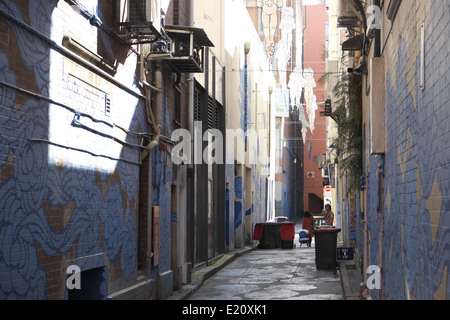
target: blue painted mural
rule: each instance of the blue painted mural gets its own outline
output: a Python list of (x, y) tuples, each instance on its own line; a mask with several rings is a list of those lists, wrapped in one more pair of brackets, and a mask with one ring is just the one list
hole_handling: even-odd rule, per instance
[(225, 213), (226, 217), (226, 242), (227, 250), (230, 250), (234, 244), (234, 227), (235, 215), (234, 211), (235, 205), (235, 188), (234, 184), (235, 170), (235, 166), (230, 164), (225, 164), (225, 180), (227, 185), (226, 192), (226, 205), (225, 209), (226, 209)]
[[(167, 160), (166, 150), (157, 148), (152, 152), (152, 186), (153, 190), (152, 199), (152, 206), (160, 206), (160, 236), (159, 259), (159, 265), (155, 267), (150, 267), (149, 274), (151, 274), (153, 279), (156, 281), (159, 274), (169, 271), (171, 269), (170, 256), (171, 217), (170, 194), (169, 195), (168, 183), (172, 183), (172, 172), (167, 164)], [(162, 133), (166, 130), (171, 137), (172, 134), (172, 128), (170, 122), (170, 116), (167, 107), (167, 103), (166, 99), (163, 99), (162, 108), (163, 119), (162, 124)], [(169, 290), (170, 282), (168, 283), (163, 281), (164, 291)], [(163, 80), (163, 97), (167, 97)]]
[(235, 169), (235, 174), (234, 181), (235, 185), (234, 189), (235, 193), (234, 202), (234, 229), (236, 229), (242, 224), (243, 214), (243, 188), (242, 177), (238, 175), (237, 169), (236, 171)]
[[(244, 208), (245, 199), (244, 199), (246, 187), (243, 182), (242, 173), (237, 171), (237, 166), (232, 164), (226, 164), (225, 175), (225, 180), (227, 184), (226, 195), (226, 205), (225, 209), (226, 217), (226, 244), (229, 249), (235, 245), (237, 229), (244, 225), (245, 217), (251, 216), (252, 225), (250, 230), (253, 230), (254, 224), (265, 221), (267, 200), (266, 195), (266, 176), (262, 174), (260, 165), (256, 161), (251, 166), (251, 177), (252, 197), (250, 206)], [(251, 104), (253, 99), (252, 84), (252, 75), (246, 71), (249, 67), (246, 63), (241, 61), (243, 66), (239, 73), (239, 93), (237, 102), (239, 107), (239, 124), (237, 129), (241, 129), (243, 134), (242, 138), (245, 139), (245, 133), (251, 132), (253, 129)], [(252, 155), (253, 159), (258, 159), (260, 155), (260, 143), (264, 143), (258, 136), (255, 142), (248, 138), (248, 152)], [(259, 130), (266, 128), (265, 114), (260, 117), (264, 122), (260, 126)], [(242, 237), (239, 233), (238, 240), (245, 239), (245, 228), (242, 228)]]
[(287, 144), (285, 148), (284, 147), (282, 152), (283, 164), (283, 176), (282, 193), (283, 197), (281, 203), (281, 209), (282, 215), (288, 217), (292, 222), (296, 219), (299, 213), (295, 212), (295, 188), (296, 170), (293, 158), (294, 151), (293, 153), (294, 146), (292, 141), (287, 141)]
[[(129, 98), (136, 103), (121, 107), (121, 112), (132, 120), (128, 128), (129, 132), (123, 145), (121, 155), (111, 155), (107, 147), (98, 148), (95, 155), (89, 145), (102, 146), (107, 139), (106, 137), (73, 125), (68, 119), (72, 119), (76, 113), (68, 101), (58, 100), (49, 95), (54, 91), (50, 77), (52, 65), (50, 55), (56, 53), (51, 45), (51, 29), (55, 26), (52, 17), (57, 1), (37, 0), (29, 1), (27, 19), (13, 0), (0, 2), (0, 8), (9, 18), (2, 14), (1, 21), (6, 24), (17, 45), (21, 57), (14, 57), (17, 61), (11, 61), (14, 45), (10, 53), (0, 50), (0, 258), (0, 299), (48, 299), (49, 265), (42, 262), (54, 258), (68, 265), (77, 264), (82, 271), (117, 264), (123, 278), (127, 281), (136, 270), (136, 201), (137, 196), (139, 169), (139, 149), (133, 146), (138, 144), (138, 137), (131, 132), (147, 129), (142, 103), (134, 97)], [(67, 146), (50, 140), (50, 128), (59, 122), (59, 127), (68, 131), (52, 132), (65, 138)], [(19, 87), (30, 84), (41, 97), (19, 93)], [(106, 299), (108, 277), (103, 276), (104, 282), (101, 286), (102, 296)], [(71, 148), (76, 139), (85, 139), (84, 148)], [(43, 35), (38, 37), (20, 24), (26, 25)], [(22, 71), (26, 68), (29, 82), (24, 82)], [(107, 37), (101, 36), (102, 41), (110, 48)], [(89, 117), (83, 122), (94, 126)], [(50, 145), (56, 151), (49, 156)], [(71, 136), (66, 132), (77, 132), (77, 136)], [(135, 78), (126, 80), (133, 85)], [(160, 194), (160, 203), (165, 201)], [(80, 87), (79, 94), (83, 94)]]
[[(387, 152), (385, 158), (370, 156), (369, 161), (367, 206), (368, 210), (369, 246), (369, 264), (380, 264), (377, 257), (379, 238), (377, 206), (378, 202), (378, 167), (383, 168), (385, 177), (382, 251), (383, 275), (383, 297), (391, 299), (433, 299), (437, 297), (444, 299), (450, 299), (449, 277), (450, 257), (450, 202), (446, 192), (450, 187), (450, 138), (448, 130), (450, 123), (450, 94), (448, 77), (449, 71), (449, 54), (447, 38), (450, 20), (450, 3), (445, 1), (430, 1), (430, 12), (425, 24), (425, 90), (420, 89), (420, 35), (416, 38), (403, 35), (398, 36), (398, 51), (395, 58), (395, 67), (387, 65), (386, 84), (386, 130)], [(408, 74), (412, 63), (415, 75), (412, 80)], [(372, 297), (379, 298), (379, 290), (373, 290)], [(411, 57), (411, 45), (417, 48)]]

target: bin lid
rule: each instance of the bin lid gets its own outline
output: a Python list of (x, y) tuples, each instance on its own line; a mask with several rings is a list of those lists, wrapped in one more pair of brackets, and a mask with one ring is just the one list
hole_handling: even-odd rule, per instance
[(323, 228), (317, 228), (312, 231), (313, 233), (328, 232), (339, 232), (342, 230), (339, 228), (332, 228), (334, 227), (325, 228), (321, 227)]

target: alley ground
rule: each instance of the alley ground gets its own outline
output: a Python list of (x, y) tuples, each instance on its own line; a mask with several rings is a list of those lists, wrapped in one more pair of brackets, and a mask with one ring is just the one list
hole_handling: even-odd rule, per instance
[(342, 288), (338, 270), (316, 270), (314, 261), (315, 257), (314, 248), (303, 247), (292, 249), (278, 249), (256, 250), (236, 259), (204, 283), (189, 299), (194, 300), (273, 300), (286, 299), (315, 300), (319, 299), (336, 300), (343, 299)]
[(340, 300), (356, 298), (357, 284), (356, 277), (351, 272), (352, 268), (347, 268), (352, 262), (340, 261), (340, 267), (333, 270), (320, 270), (315, 267), (315, 249), (313, 240), (312, 247), (300, 246), (298, 239), (298, 233), (301, 228), (300, 222), (295, 225), (296, 232), (295, 249), (268, 249), (248, 248), (237, 250), (238, 254), (224, 256), (216, 262), (197, 271), (191, 284), (185, 287), (182, 291), (176, 293), (171, 299), (178, 300)]

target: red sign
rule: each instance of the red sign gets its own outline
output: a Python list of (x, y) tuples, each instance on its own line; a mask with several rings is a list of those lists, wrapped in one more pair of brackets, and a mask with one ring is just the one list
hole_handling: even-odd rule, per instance
[(332, 189), (331, 186), (326, 186), (325, 189), (326, 192), (331, 192)]

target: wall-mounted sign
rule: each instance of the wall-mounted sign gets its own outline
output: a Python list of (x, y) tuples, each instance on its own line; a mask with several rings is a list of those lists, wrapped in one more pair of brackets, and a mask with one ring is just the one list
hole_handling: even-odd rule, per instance
[(286, 118), (289, 117), (289, 108), (290, 102), (289, 91), (287, 90), (283, 90), (280, 88), (276, 88), (274, 91), (274, 99), (272, 108), (272, 112), (275, 117), (282, 117)]

